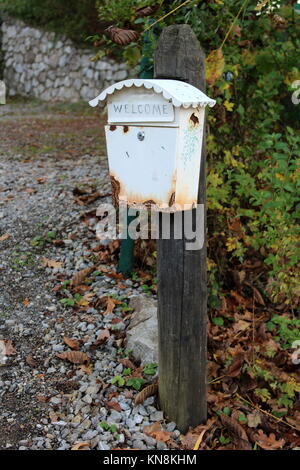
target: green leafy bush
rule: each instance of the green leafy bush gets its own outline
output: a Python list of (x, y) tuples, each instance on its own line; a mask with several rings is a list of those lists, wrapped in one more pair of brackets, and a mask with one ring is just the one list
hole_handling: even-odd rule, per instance
[[(156, 43), (158, 30), (169, 24), (182, 23), (190, 24), (208, 56), (222, 59), (217, 66), (221, 70), (214, 79), (208, 81), (207, 93), (217, 100), (217, 104), (208, 114), (207, 150), (208, 154), (208, 187), (209, 269), (211, 280), (210, 302), (217, 307), (218, 285), (228, 283), (228, 272), (242, 270), (253, 261), (263, 265), (259, 286), (273, 302), (287, 302), (293, 309), (298, 305), (300, 296), (299, 281), (300, 249), (299, 245), (300, 193), (299, 163), (300, 159), (299, 106), (292, 103), (293, 83), (300, 79), (299, 60), (300, 38), (300, 17), (297, 13), (295, 0), (282, 2), (230, 0), (225, 2), (217, 0), (207, 2), (193, 0), (145, 32), (154, 21), (181, 4), (182, 0), (160, 2), (160, 9), (155, 12), (154, 17), (137, 17), (134, 9), (152, 3), (133, 0), (126, 1), (126, 12), (119, 14), (119, 2), (115, 0), (98, 2), (100, 18), (122, 28), (131, 28), (140, 32), (140, 40), (122, 48), (106, 39), (100, 50), (110, 49), (116, 56), (120, 55), (132, 65), (147, 55), (151, 59)], [(223, 41), (231, 26), (230, 33), (223, 46)], [(213, 57), (212, 51), (218, 51)]]

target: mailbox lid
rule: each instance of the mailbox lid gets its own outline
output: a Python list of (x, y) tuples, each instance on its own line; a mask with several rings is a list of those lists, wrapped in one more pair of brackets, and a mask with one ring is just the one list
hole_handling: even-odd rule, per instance
[(159, 207), (171, 206), (175, 191), (176, 179), (176, 150), (178, 134), (178, 128), (172, 127), (118, 126), (112, 125), (105, 127), (109, 166), (109, 170), (113, 183), (113, 187), (119, 194), (114, 194), (114, 198), (134, 206), (139, 206), (146, 203)]
[(129, 79), (118, 82), (107, 88), (94, 99), (88, 102), (93, 107), (97, 106), (99, 102), (106, 101), (109, 96), (115, 94), (124, 89), (132, 89), (132, 93), (135, 93), (135, 90), (139, 88), (146, 90), (153, 90), (154, 93), (162, 95), (166, 100), (171, 102), (175, 107), (194, 108), (209, 106), (212, 107), (215, 105), (216, 101), (210, 98), (198, 89), (190, 84), (178, 80), (160, 79)]

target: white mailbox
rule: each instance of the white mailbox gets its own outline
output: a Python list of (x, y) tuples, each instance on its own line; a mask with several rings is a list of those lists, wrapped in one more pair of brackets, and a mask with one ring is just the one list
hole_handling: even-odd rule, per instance
[(138, 208), (147, 207), (162, 211), (169, 211), (191, 209), (197, 204), (197, 200), (204, 124), (205, 106), (214, 106), (215, 102), (193, 86), (177, 80), (157, 79), (128, 79), (112, 85), (88, 104), (95, 107), (101, 101), (106, 101), (108, 109), (108, 124), (105, 128), (109, 168), (112, 184), (114, 202)]

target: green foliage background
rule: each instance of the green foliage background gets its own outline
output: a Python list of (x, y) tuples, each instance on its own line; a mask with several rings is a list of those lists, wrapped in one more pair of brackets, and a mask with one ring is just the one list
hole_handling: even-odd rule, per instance
[[(300, 17), (295, 10), (295, 1), (281, 1), (281, 9), (269, 10), (271, 3), (267, 1), (217, 0), (203, 1), (193, 0), (189, 4), (163, 20), (146, 34), (141, 34), (141, 40), (122, 49), (106, 39), (101, 51), (108, 49), (129, 62), (131, 66), (147, 55), (151, 64), (157, 37), (157, 29), (173, 23), (187, 23), (191, 25), (207, 55), (220, 47), (225, 36), (240, 8), (244, 8), (222, 50), (225, 58), (225, 67), (221, 76), (206, 92), (217, 101), (217, 105), (208, 114), (207, 150), (208, 154), (208, 184), (209, 268), (211, 276), (211, 304), (217, 306), (219, 286), (231, 286), (234, 273), (253, 277), (252, 281), (273, 301), (286, 302), (295, 309), (300, 298), (299, 275), (300, 247), (299, 238), (300, 204), (300, 172), (299, 168), (300, 154), (299, 116), (300, 106), (292, 103), (293, 82), (300, 79), (299, 62), (300, 38)], [(134, 9), (154, 3), (150, 1), (128, 0), (121, 2), (114, 0), (98, 2), (99, 13), (101, 20), (119, 27), (136, 29), (141, 32), (153, 22), (153, 18), (137, 18)], [(162, 0), (160, 10), (155, 13), (155, 18), (159, 18), (183, 2)], [(263, 5), (261, 11), (256, 10), (258, 2)]]
[(97, 20), (97, 12), (95, 4), (95, 0), (0, 0), (0, 15), (1, 10), (26, 22), (31, 25), (41, 27), (58, 33), (62, 33), (66, 35), (76, 42), (84, 42), (88, 35), (97, 33), (99, 29), (99, 23)]
[[(300, 248), (299, 237), (300, 205), (300, 172), (299, 168), (300, 152), (299, 117), (300, 105), (292, 104), (293, 82), (300, 79), (299, 62), (300, 38), (300, 17), (295, 8), (296, 0), (280, 1), (281, 7), (270, 12), (271, 1), (217, 0), (194, 0), (154, 26), (146, 34), (142, 33), (154, 21), (181, 4), (184, 0), (156, 0), (160, 7), (153, 17), (138, 18), (134, 9), (154, 4), (153, 0), (43, 0), (0, 0), (0, 6), (8, 12), (29, 22), (69, 35), (72, 39), (79, 40), (91, 35), (98, 46), (98, 57), (107, 55), (126, 60), (131, 67), (147, 62), (147, 72), (151, 73), (153, 53), (160, 30), (168, 24), (187, 23), (191, 25), (207, 55), (220, 47), (229, 28), (242, 6), (243, 10), (222, 49), (225, 60), (224, 71), (206, 93), (217, 100), (217, 106), (208, 112), (207, 144), (208, 158), (208, 189), (209, 265), (211, 288), (210, 304), (218, 306), (220, 286), (230, 288), (235, 274), (251, 282), (275, 302), (287, 302), (293, 309), (299, 305), (300, 291), (299, 282)], [(99, 33), (99, 27), (112, 25), (142, 32), (140, 41), (121, 48)], [(100, 23), (96, 23), (96, 5)], [(258, 3), (262, 5), (261, 12), (256, 9)]]

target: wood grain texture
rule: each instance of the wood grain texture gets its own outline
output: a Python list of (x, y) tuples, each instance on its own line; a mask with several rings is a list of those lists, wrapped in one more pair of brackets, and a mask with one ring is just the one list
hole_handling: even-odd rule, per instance
[[(207, 335), (207, 290), (206, 267), (206, 238), (202, 250), (187, 251), (185, 247), (186, 239), (177, 240), (171, 237), (170, 241), (159, 238), (157, 251), (158, 275), (158, 317), (159, 339), (159, 398), (161, 407), (170, 420), (174, 420), (183, 434), (188, 429), (206, 421), (207, 417), (206, 391)], [(195, 35), (189, 25), (173, 25), (164, 29), (159, 39), (155, 55), (155, 78), (176, 79), (188, 82), (205, 92), (205, 56)], [(198, 203), (205, 203), (205, 136), (204, 138)], [(174, 215), (171, 215), (171, 234), (174, 233)]]

